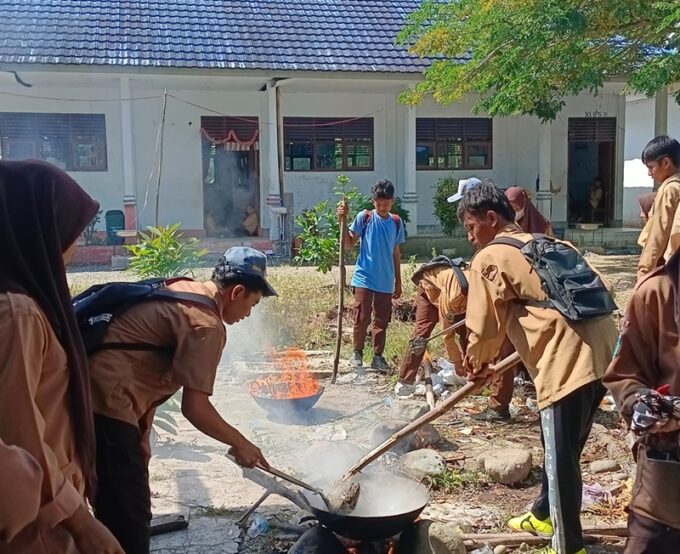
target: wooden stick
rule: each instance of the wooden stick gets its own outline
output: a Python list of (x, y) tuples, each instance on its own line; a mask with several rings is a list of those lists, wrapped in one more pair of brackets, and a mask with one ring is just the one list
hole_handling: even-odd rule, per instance
[(271, 494), (269, 490), (266, 490), (262, 495), (235, 523), (240, 527), (244, 527), (250, 517), (257, 509)]
[(433, 391), (432, 378), (432, 373), (433, 369), (430, 361), (426, 360), (423, 365), (423, 369), (425, 377), (426, 400), (432, 411), (435, 407), (435, 400)]
[[(484, 534), (471, 533), (462, 535), (462, 539), (468, 547), (476, 548), (481, 547), (485, 544), (492, 546), (496, 546), (502, 544), (506, 546), (517, 546), (523, 543), (530, 545), (543, 544), (546, 540), (528, 533), (518, 532), (510, 533)], [(613, 526), (583, 526), (583, 532), (584, 538), (588, 542), (594, 542), (595, 540), (607, 538), (624, 538), (628, 535), (628, 531), (625, 525)]]
[[(471, 381), (456, 391), (448, 398), (442, 402), (439, 406), (418, 418), (394, 434), (362, 458), (343, 475), (342, 479), (347, 479), (356, 474), (380, 456), (389, 450), (396, 444), (418, 429), (442, 415), (463, 399), (479, 388), (480, 382)], [(496, 374), (500, 374), (508, 370), (521, 360), (519, 355), (515, 352), (491, 367)]]
[[(346, 230), (346, 218), (342, 218), (340, 222), (339, 269), (338, 300), (337, 332), (331, 384), (335, 384), (337, 379), (342, 341), (342, 333), (344, 305), (345, 269), (345, 259), (344, 238)], [(342, 197), (342, 203), (346, 203), (346, 198)]]

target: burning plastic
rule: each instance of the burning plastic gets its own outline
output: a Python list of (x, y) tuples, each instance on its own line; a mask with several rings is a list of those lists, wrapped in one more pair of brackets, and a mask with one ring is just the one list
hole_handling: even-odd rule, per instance
[(275, 374), (253, 380), (248, 385), (249, 391), (252, 395), (264, 398), (283, 399), (307, 398), (316, 395), (321, 387), (308, 370), (308, 366), (306, 356), (302, 350), (296, 348), (292, 348), (280, 353), (272, 353), (273, 361), (280, 373)]

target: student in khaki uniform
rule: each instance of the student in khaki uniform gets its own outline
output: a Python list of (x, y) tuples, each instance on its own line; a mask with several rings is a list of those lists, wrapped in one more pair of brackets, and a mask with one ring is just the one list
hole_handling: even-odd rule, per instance
[[(221, 257), (209, 282), (179, 281), (167, 286), (172, 291), (203, 295), (212, 306), (182, 301), (150, 300), (134, 305), (112, 320), (103, 340), (103, 345), (117, 342), (118, 348), (103, 348), (89, 357), (97, 443), (97, 469), (99, 485), (94, 504), (95, 516), (111, 530), (128, 554), (148, 553), (151, 513), (147, 465), (150, 457), (149, 437), (156, 407), (182, 388), (182, 413), (198, 430), (231, 447), (230, 451), (240, 465), (252, 467), (257, 464), (268, 465), (260, 450), (223, 419), (210, 402), (219, 361), (226, 342), (225, 324), (233, 324), (249, 316), (262, 297), (277, 295), (266, 280), (266, 256), (262, 253), (249, 247), (233, 247)], [(124, 346), (149, 345), (158, 348), (143, 350)]]
[(542, 549), (542, 553), (585, 554), (579, 516), (581, 504), (581, 477), (579, 459), (591, 428), (596, 409), (605, 393), (601, 378), (610, 360), (616, 337), (616, 328), (610, 316), (575, 323), (566, 320), (557, 310), (535, 304), (547, 301), (540, 279), (517, 247), (504, 244), (487, 245), (497, 237), (510, 237), (527, 243), (532, 237), (513, 224), (514, 213), (503, 193), (492, 185), (482, 184), (467, 192), (458, 206), (458, 214), (468, 233), (468, 238), (479, 250), (471, 262), (468, 305), (476, 308), (467, 312), (466, 322), (469, 332), (465, 363), (471, 378), (481, 382), (490, 378), (489, 365), (497, 355), (507, 334), (535, 383), (543, 429), (548, 429), (541, 491), (530, 512), (509, 521), (510, 528), (534, 533), (545, 538), (553, 536), (553, 546)]
[[(37, 515), (24, 523), (22, 530), (6, 528), (9, 522), (4, 517), (0, 524), (5, 530), (0, 541), (0, 553), (122, 553), (121, 548), (107, 529), (93, 518), (88, 510), (85, 495), (92, 496), (95, 485), (94, 457), (95, 449), (87, 363), (72, 307), (64, 267), (74, 250), (76, 240), (99, 207), (65, 172), (45, 163), (0, 161), (0, 241), (2, 248), (0, 271), (0, 402), (3, 414), (0, 418), (0, 440), (7, 445), (22, 449), (38, 463), (42, 479), (36, 490), (40, 500)], [(16, 499), (7, 492), (0, 499), (4, 507), (21, 512), (31, 498)], [(21, 475), (11, 475), (19, 481)]]
[[(470, 416), (476, 421), (493, 423), (508, 422), (512, 419), (509, 408), (512, 400), (514, 389), (514, 378), (516, 374), (525, 371), (521, 363), (513, 369), (502, 374), (497, 381), (492, 384), (488, 407), (484, 412)], [(504, 193), (515, 213), (515, 222), (524, 233), (538, 233), (553, 237), (553, 231), (550, 221), (543, 216), (533, 204), (526, 190), (517, 186), (506, 189)], [(499, 358), (503, 358), (513, 353), (515, 349), (507, 339), (500, 350)]]
[(36, 519), (40, 508), (43, 473), (39, 464), (29, 453), (22, 449), (14, 446), (8, 446), (0, 441), (0, 490), (0, 541), (9, 542), (24, 528)]
[[(677, 291), (680, 284), (680, 253), (676, 252), (665, 266), (654, 271), (639, 281), (629, 303), (616, 353), (604, 377), (604, 383), (612, 393), (621, 414), (629, 425), (639, 406), (638, 395), (668, 385), (667, 395), (680, 396), (680, 349), (679, 332), (680, 316)], [(624, 554), (674, 554), (680, 550), (680, 423), (672, 418), (664, 425), (655, 422), (647, 432), (640, 433), (633, 450), (637, 461), (637, 472), (628, 519), (628, 538)]]
[[(462, 316), (464, 316), (467, 298), (462, 289), (460, 281), (453, 268), (442, 265), (438, 265), (424, 270), (419, 277), (416, 300), (415, 323), (412, 338), (428, 338), (439, 320), (442, 330), (450, 326)], [(411, 397), (415, 392), (414, 382), (425, 352), (416, 354), (409, 348), (402, 362), (398, 382), (395, 386), (395, 394), (399, 397)], [(451, 332), (443, 335), (448, 358), (456, 367), (458, 371), (462, 371), (462, 353), (456, 341), (456, 332)], [(461, 270), (466, 279), (467, 271)]]
[(661, 183), (655, 196), (652, 209), (647, 223), (640, 238), (642, 251), (638, 265), (637, 273), (639, 278), (649, 273), (667, 261), (680, 245), (680, 143), (676, 140), (664, 135), (655, 138), (647, 144), (642, 153), (642, 160), (648, 168), (649, 174), (655, 181)]

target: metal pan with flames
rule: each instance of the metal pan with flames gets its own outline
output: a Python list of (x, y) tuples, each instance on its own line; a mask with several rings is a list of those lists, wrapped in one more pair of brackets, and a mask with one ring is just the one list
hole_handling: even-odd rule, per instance
[(250, 393), (256, 403), (270, 413), (280, 416), (300, 414), (307, 412), (315, 405), (325, 390), (314, 378), (308, 370), (306, 356), (300, 349), (292, 349), (272, 356), (275, 365), (280, 371), (276, 373), (250, 381), (247, 385)]

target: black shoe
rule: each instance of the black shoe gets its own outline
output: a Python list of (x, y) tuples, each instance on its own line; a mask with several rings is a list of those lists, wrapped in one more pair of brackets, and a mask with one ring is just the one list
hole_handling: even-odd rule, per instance
[(478, 422), (497, 423), (507, 423), (511, 421), (512, 417), (507, 407), (498, 411), (488, 407), (485, 411), (477, 414), (471, 415), (472, 419)]
[(363, 366), (363, 352), (361, 351), (354, 351), (351, 358), (350, 357), (349, 365), (352, 367), (359, 368)]
[(379, 355), (374, 355), (373, 359), (371, 363), (371, 368), (383, 373), (389, 371), (389, 366), (387, 362), (383, 356)]

